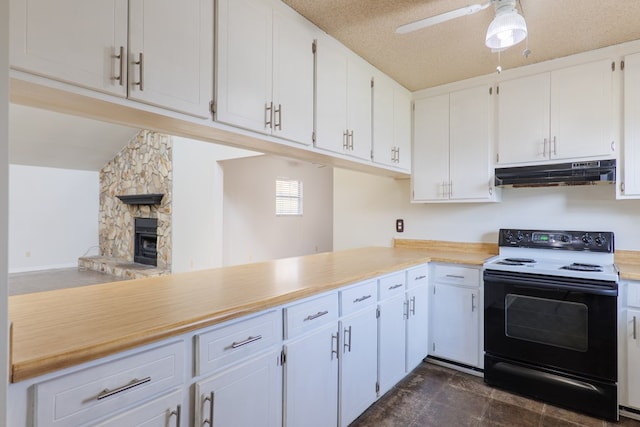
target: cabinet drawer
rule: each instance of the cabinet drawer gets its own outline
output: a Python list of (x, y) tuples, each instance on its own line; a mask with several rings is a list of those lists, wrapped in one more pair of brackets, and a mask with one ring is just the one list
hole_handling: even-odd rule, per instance
[(406, 274), (405, 271), (394, 273), (394, 274), (383, 277), (378, 280), (379, 284), (379, 295), (380, 301), (400, 293), (405, 291)]
[(181, 389), (177, 389), (171, 393), (152, 400), (98, 424), (93, 427), (111, 427), (134, 426), (163, 426), (170, 427), (183, 425), (183, 418), (186, 418), (187, 413), (186, 408), (182, 409), (183, 399), (183, 393)]
[(35, 385), (35, 404), (34, 425), (39, 426), (63, 426), (80, 425), (117, 412), (126, 407), (160, 392), (183, 383), (184, 373), (184, 342), (180, 341), (165, 346), (138, 353), (85, 369), (44, 382)]
[(363, 308), (376, 304), (377, 300), (377, 282), (374, 280), (350, 287), (347, 289), (340, 291), (340, 302), (341, 316), (348, 315)]
[(195, 374), (199, 375), (216, 370), (224, 366), (245, 358), (271, 346), (280, 340), (280, 336), (282, 329), (282, 323), (279, 311), (271, 311), (264, 314), (244, 320), (206, 332), (196, 335), (195, 340)]
[(627, 291), (627, 305), (630, 307), (640, 307), (640, 283), (636, 282), (628, 282), (626, 287)]
[(338, 314), (338, 297), (337, 293), (333, 293), (308, 301), (294, 305), (285, 308), (285, 338), (290, 339), (316, 328), (333, 322), (337, 322)]
[(407, 270), (407, 289), (412, 289), (416, 287), (428, 284), (428, 264), (424, 264), (419, 266), (411, 268)]
[(440, 283), (454, 284), (461, 285), (478, 287), (480, 284), (480, 270), (475, 268), (461, 266), (445, 265), (434, 265), (433, 274), (435, 282)]

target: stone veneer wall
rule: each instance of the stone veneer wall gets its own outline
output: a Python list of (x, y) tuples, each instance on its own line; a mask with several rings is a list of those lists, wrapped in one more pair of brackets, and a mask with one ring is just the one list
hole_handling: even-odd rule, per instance
[[(172, 141), (170, 136), (149, 131), (143, 130), (100, 171), (99, 247), (101, 256), (121, 259), (125, 262), (133, 262), (134, 250), (133, 238), (135, 217), (157, 218), (158, 222), (158, 269), (171, 270), (171, 218), (172, 196)], [(159, 205), (128, 205), (119, 200), (116, 195), (149, 194), (160, 193), (165, 195)]]

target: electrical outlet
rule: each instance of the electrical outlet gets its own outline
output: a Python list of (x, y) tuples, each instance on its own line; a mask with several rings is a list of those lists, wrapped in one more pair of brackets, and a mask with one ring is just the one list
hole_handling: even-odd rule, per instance
[(402, 219), (396, 219), (396, 232), (401, 233), (404, 231), (404, 220)]

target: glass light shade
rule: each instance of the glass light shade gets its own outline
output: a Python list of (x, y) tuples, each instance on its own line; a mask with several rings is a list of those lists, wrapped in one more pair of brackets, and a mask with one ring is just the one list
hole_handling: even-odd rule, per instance
[(500, 13), (496, 16), (489, 26), (486, 35), (485, 43), (487, 47), (494, 49), (504, 49), (512, 46), (520, 42), (526, 38), (527, 34), (527, 27), (524, 18), (513, 9), (507, 12)]

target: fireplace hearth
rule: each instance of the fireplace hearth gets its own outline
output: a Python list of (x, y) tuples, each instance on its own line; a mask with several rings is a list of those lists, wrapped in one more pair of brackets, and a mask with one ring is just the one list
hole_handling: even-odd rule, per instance
[(157, 266), (157, 249), (158, 235), (157, 237), (158, 222), (156, 218), (135, 218), (134, 225), (134, 262), (146, 265)]

